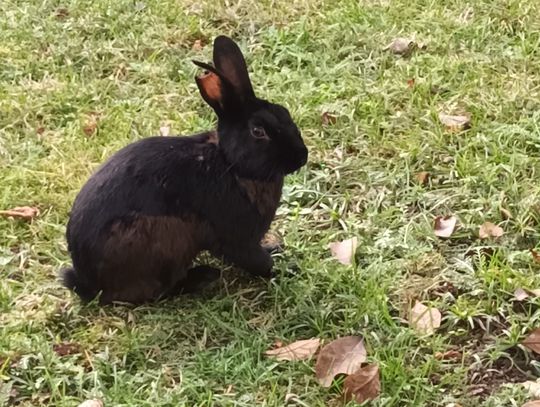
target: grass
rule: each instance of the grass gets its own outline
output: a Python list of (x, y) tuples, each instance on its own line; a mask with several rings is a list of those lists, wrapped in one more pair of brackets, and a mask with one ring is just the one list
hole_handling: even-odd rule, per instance
[[(0, 404), (26, 406), (74, 406), (88, 398), (102, 398), (107, 406), (284, 406), (287, 395), (291, 406), (339, 405), (340, 385), (323, 390), (314, 377), (313, 362), (278, 363), (262, 355), (275, 342), (317, 337), (327, 340), (350, 334), (364, 335), (370, 360), (381, 366), (382, 394), (372, 406), (520, 406), (528, 397), (520, 386), (508, 384), (540, 376), (540, 359), (520, 344), (529, 331), (540, 324), (540, 299), (513, 300), (515, 288), (540, 288), (539, 267), (528, 251), (540, 245), (540, 3), (534, 0), (450, 1), (407, 0), (385, 1), (320, 0), (243, 2), (180, 0), (110, 1), (3, 0), (0, 5), (0, 210), (23, 205), (38, 205), (42, 214), (30, 223), (0, 217)], [(214, 118), (195, 90), (193, 58), (209, 58), (212, 38), (222, 33), (234, 36), (246, 52), (255, 88), (261, 96), (287, 105), (301, 128), (311, 156), (306, 169), (288, 178), (274, 228), (283, 236), (286, 250), (275, 258), (278, 277), (271, 281), (253, 280), (231, 269), (217, 286), (201, 295), (133, 308), (84, 306), (56, 282), (57, 270), (69, 262), (64, 235), (68, 212), (78, 189), (104, 159), (129, 142), (157, 133), (166, 122), (175, 134), (188, 134), (213, 127)], [(444, 322), (434, 336), (420, 337), (404, 323), (409, 307), (416, 299), (440, 308)], [(331, 258), (327, 243), (357, 235), (360, 243), (354, 266), (342, 266)], [(438, 122), (438, 112), (472, 114), (472, 128), (462, 133), (450, 133)], [(450, 239), (442, 240), (433, 235), (433, 217), (451, 213), (459, 218), (459, 228)], [(426, 45), (405, 59), (383, 50), (397, 36), (413, 38)], [(479, 241), (477, 228), (486, 220), (502, 225), (506, 234), (498, 240)], [(64, 343), (78, 344), (71, 355), (60, 356), (53, 346)], [(458, 349), (463, 355), (456, 360), (442, 360), (436, 354)], [(432, 174), (428, 185), (415, 183), (415, 174), (423, 170)], [(323, 126), (320, 115), (327, 111), (337, 115), (336, 124)], [(493, 248), (491, 255), (466, 255), (473, 248)], [(195, 40), (203, 40), (203, 50), (192, 50)], [(500, 208), (510, 210), (512, 219), (503, 219)]]

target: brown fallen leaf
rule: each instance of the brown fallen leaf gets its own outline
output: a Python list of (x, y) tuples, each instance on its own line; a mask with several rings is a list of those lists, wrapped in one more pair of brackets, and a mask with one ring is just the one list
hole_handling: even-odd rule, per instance
[(413, 51), (417, 44), (412, 40), (407, 38), (399, 37), (394, 39), (394, 40), (383, 49), (388, 50), (395, 54), (407, 56)]
[(68, 17), (69, 15), (70, 14), (68, 9), (64, 7), (60, 7), (55, 10), (54, 15), (57, 19), (64, 19)]
[(540, 263), (540, 253), (539, 253), (534, 249), (530, 249), (530, 251), (534, 261), (538, 263)]
[(462, 115), (448, 115), (444, 113), (439, 113), (439, 119), (442, 124), (446, 127), (446, 129), (452, 132), (457, 132), (465, 130), (469, 128), (471, 124), (471, 120), (470, 116)]
[(79, 353), (81, 352), (81, 345), (76, 343), (71, 343), (61, 342), (63, 343), (54, 344), (53, 347), (54, 352), (61, 357)]
[(415, 80), (416, 79), (412, 78), (407, 80), (407, 84), (409, 88), (413, 88), (415, 84)]
[(410, 310), (409, 323), (413, 329), (423, 335), (432, 335), (436, 329), (440, 327), (442, 317), (440, 311), (436, 308), (428, 307), (417, 301), (414, 307)]
[(516, 300), (521, 302), (522, 301), (529, 297), (529, 295), (525, 290), (521, 288), (517, 288), (514, 292), (514, 296)]
[(504, 230), (500, 227), (490, 222), (486, 222), (480, 226), (479, 231), (479, 235), (480, 239), (486, 239), (491, 237), (496, 238), (503, 236), (504, 232)]
[(454, 230), (457, 223), (457, 218), (453, 216), (439, 216), (435, 218), (434, 225), (434, 234), (439, 237), (447, 238), (451, 236)]
[(98, 123), (98, 115), (94, 113), (91, 113), (86, 119), (83, 125), (82, 129), (86, 136), (90, 136), (94, 135), (97, 129)]
[(323, 387), (330, 387), (335, 376), (339, 374), (352, 374), (359, 370), (366, 359), (367, 354), (362, 337), (356, 336), (347, 336), (335, 340), (322, 348), (318, 356), (315, 369), (316, 376)]
[(333, 257), (337, 259), (341, 264), (348, 265), (352, 264), (352, 259), (354, 256), (356, 249), (358, 245), (358, 241), (357, 237), (353, 237), (339, 242), (333, 242), (329, 244), (329, 248)]
[(438, 360), (454, 360), (461, 359), (463, 354), (459, 351), (455, 350), (448, 350), (450, 351), (442, 352), (436, 352), (434, 356)]
[(316, 338), (312, 338), (312, 339), (296, 341), (286, 346), (271, 350), (266, 351), (264, 355), (275, 358), (279, 361), (295, 361), (306, 360), (312, 357), (316, 352), (319, 347), (320, 343), (320, 339)]
[(535, 401), (530, 401), (522, 405), (524, 406), (521, 407), (540, 407), (540, 400), (533, 400)]
[(198, 39), (196, 40), (195, 40), (192, 46), (192, 50), (195, 51), (199, 51), (203, 49), (203, 44), (202, 40)]
[(346, 378), (344, 382), (344, 394), (347, 401), (353, 399), (358, 403), (362, 403), (366, 401), (376, 399), (380, 393), (380, 385), (379, 370), (378, 366), (374, 364), (370, 364), (365, 366)]
[(94, 400), (87, 400), (80, 404), (78, 407), (104, 407), (104, 405), (102, 401), (97, 399), (92, 399)]
[(531, 332), (523, 341), (522, 344), (526, 347), (538, 354), (540, 354), (540, 328), (537, 328)]
[(426, 171), (421, 171), (423, 172), (416, 173), (415, 176), (416, 181), (421, 185), (425, 185), (428, 183), (430, 175), (430, 173)]
[(25, 220), (31, 220), (35, 218), (35, 217), (39, 215), (39, 208), (34, 207), (23, 206), (25, 207), (18, 207), (8, 210), (4, 210), (0, 211), (0, 216), (24, 219)]
[(331, 113), (327, 112), (323, 112), (321, 115), (321, 121), (324, 126), (337, 124), (336, 123), (337, 121), (337, 116)]

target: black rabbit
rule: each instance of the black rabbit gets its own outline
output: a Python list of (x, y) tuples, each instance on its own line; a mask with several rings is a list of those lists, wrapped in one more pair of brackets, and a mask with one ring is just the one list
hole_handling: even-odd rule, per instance
[(271, 276), (273, 262), (269, 253), (260, 244), (272, 221), (280, 199), (284, 176), (302, 167), (306, 162), (308, 154), (300, 133), (286, 108), (255, 97), (245, 62), (239, 47), (229, 38), (221, 35), (215, 39), (213, 51), (214, 66), (193, 61), (207, 71), (195, 79), (202, 96), (218, 116), (217, 130), (186, 137), (152, 137), (130, 144), (113, 155), (85, 184), (75, 200), (67, 227), (67, 240), (74, 267), (62, 270), (63, 283), (87, 302), (99, 295), (101, 304), (117, 301), (138, 303), (195, 290), (219, 276), (219, 270), (203, 265), (193, 267), (192, 262), (199, 252), (206, 250), (258, 276)]

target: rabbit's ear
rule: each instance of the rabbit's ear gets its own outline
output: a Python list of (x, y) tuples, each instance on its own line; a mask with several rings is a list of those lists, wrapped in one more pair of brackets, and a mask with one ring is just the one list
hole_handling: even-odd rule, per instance
[(231, 39), (225, 36), (219, 36), (214, 40), (213, 57), (214, 65), (219, 73), (225, 77), (232, 86), (237, 97), (243, 102), (247, 101), (255, 96), (250, 80), (245, 60), (238, 45)]
[(217, 113), (223, 111), (224, 104), (225, 90), (227, 86), (219, 73), (210, 65), (196, 61), (192, 61), (198, 66), (205, 69), (205, 74), (195, 77), (196, 82), (202, 97)]

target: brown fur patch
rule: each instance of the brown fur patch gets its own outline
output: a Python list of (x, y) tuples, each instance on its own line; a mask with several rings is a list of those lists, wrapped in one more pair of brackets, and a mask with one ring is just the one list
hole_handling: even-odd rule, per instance
[(283, 183), (282, 179), (276, 181), (268, 182), (241, 178), (237, 178), (239, 185), (246, 193), (250, 201), (256, 206), (258, 211), (263, 215), (269, 215), (273, 216), (278, 206), (281, 195)]
[(205, 235), (207, 228), (199, 222), (193, 219), (183, 219), (172, 217), (157, 217), (143, 216), (127, 223), (119, 222), (112, 225), (105, 247), (103, 264), (100, 269), (99, 284), (103, 291), (101, 301), (105, 303), (113, 301), (122, 301), (136, 303), (154, 299), (172, 287), (178, 281), (186, 277), (186, 272), (192, 261), (204, 245)]

